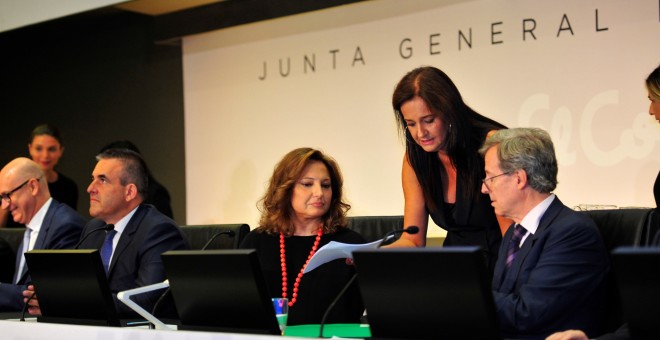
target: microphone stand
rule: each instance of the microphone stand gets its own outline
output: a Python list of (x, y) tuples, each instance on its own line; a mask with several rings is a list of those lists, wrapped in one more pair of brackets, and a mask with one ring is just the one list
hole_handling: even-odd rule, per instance
[(24, 322), (25, 322), (25, 315), (27, 311), (29, 303), (36, 295), (36, 292), (33, 292), (27, 300), (26, 300), (24, 305), (22, 309), (21, 317), (19, 321)]
[(334, 300), (333, 300), (324, 313), (323, 317), (322, 317), (319, 329), (319, 337), (323, 339), (323, 331), (326, 321), (327, 318), (330, 312), (334, 307), (339, 300), (346, 292), (351, 285), (357, 278), (357, 273), (354, 273), (347, 283), (338, 294)]
[[(319, 332), (319, 337), (323, 339), (323, 332), (326, 320), (330, 312), (334, 307), (339, 300), (346, 292), (351, 285), (357, 278), (357, 272), (352, 275), (352, 276), (336, 297), (331, 303), (325, 311), (320, 323)], [(378, 248), (382, 247), (386, 241), (387, 241), (395, 235), (404, 233), (415, 234), (419, 232), (419, 228), (415, 226), (410, 226), (404, 229), (391, 231), (386, 234), (383, 238), (378, 246)]]
[[(203, 246), (200, 251), (206, 250), (210, 245), (218, 236), (222, 235), (226, 235), (229, 237), (234, 237), (236, 233), (232, 230), (226, 230), (214, 234)], [(166, 290), (162, 293), (153, 306), (151, 315), (155, 316), (158, 308), (161, 303), (164, 299), (167, 294), (170, 293), (171, 289), (168, 282)], [(154, 325), (156, 324), (151, 324)]]
[(108, 224), (104, 226), (99, 228), (97, 228), (92, 230), (82, 237), (79, 242), (75, 245), (73, 249), (78, 249), (81, 244), (92, 234), (98, 231), (105, 230), (105, 231), (109, 231), (114, 230), (114, 225), (112, 224)]
[[(78, 249), (81, 244), (92, 234), (99, 231), (103, 230), (108, 231), (114, 230), (114, 225), (112, 224), (108, 224), (104, 226), (99, 228), (96, 228), (92, 230), (82, 237), (79, 241), (74, 247), (73, 249)], [(25, 321), (25, 315), (28, 308), (28, 304), (36, 295), (36, 290), (35, 288), (35, 292), (32, 293), (30, 297), (26, 300), (22, 309), (22, 311), (20, 321)]]

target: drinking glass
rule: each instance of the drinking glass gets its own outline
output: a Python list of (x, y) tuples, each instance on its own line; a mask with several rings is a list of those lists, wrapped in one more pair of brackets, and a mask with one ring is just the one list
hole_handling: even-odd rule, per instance
[(280, 329), (283, 335), (286, 326), (288, 313), (288, 298), (272, 298), (273, 305), (275, 313)]

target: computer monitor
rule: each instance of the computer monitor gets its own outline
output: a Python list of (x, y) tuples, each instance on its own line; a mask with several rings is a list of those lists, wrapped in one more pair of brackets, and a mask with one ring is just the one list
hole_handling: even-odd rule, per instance
[(491, 289), (491, 284), (484, 258), (479, 247), (446, 247), (442, 248), (410, 248), (380, 249), (353, 252), (360, 290), (367, 310), (367, 317), (372, 336), (377, 338), (422, 339), (501, 339), (499, 326)]
[(178, 329), (268, 334), (281, 334), (275, 315), (274, 309), (266, 285), (256, 251), (252, 249), (240, 250), (169, 251), (161, 255), (181, 324)]
[(120, 326), (120, 322), (118, 317), (98, 250), (33, 250), (25, 253), (25, 257), (29, 272), (37, 294), (42, 315), (36, 319), (39, 322), (93, 325)]
[(650, 334), (657, 334), (660, 320), (660, 269), (660, 248), (656, 247), (650, 248), (621, 247), (615, 249), (612, 253), (612, 260), (613, 270), (620, 293), (623, 310), (624, 318), (628, 325), (633, 339), (640, 338), (646, 338)]

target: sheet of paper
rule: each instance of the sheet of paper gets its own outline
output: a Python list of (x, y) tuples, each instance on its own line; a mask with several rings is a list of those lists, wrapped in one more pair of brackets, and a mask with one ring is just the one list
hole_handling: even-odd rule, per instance
[(333, 260), (343, 258), (352, 258), (352, 252), (356, 251), (372, 249), (377, 249), (382, 240), (378, 240), (370, 243), (360, 244), (349, 244), (333, 241), (330, 242), (318, 250), (310, 260), (304, 272), (305, 273), (312, 271), (321, 265)]

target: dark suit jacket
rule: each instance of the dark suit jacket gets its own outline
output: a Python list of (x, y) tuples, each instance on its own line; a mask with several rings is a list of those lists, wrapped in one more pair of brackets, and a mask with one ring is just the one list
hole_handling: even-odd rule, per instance
[(495, 270), (493, 281), (493, 292), (502, 330), (505, 336), (519, 338), (543, 338), (554, 332), (569, 329), (581, 329), (591, 336), (599, 334), (600, 312), (603, 301), (603, 287), (606, 275), (609, 270), (608, 256), (596, 225), (588, 216), (578, 214), (562, 204), (556, 197), (541, 219), (536, 233), (527, 237), (510, 269), (505, 273), (506, 252), (513, 233), (512, 227), (505, 233)]
[[(67, 205), (59, 202), (53, 199), (49, 208), (46, 213), (33, 249), (66, 249), (73, 248), (80, 238), (81, 232), (86, 221), (79, 214)], [(22, 291), (26, 289), (26, 284), (30, 282), (29, 274), (27, 272), (27, 266), (24, 266), (19, 284), (5, 283), (0, 284), (0, 311), (20, 311), (23, 307), (23, 300)], [(16, 270), (18, 270), (18, 265), (20, 260), (20, 256), (16, 256)]]
[[(158, 211), (153, 206), (144, 204), (139, 206), (122, 233), (113, 254), (108, 273), (109, 288), (112, 293), (120, 318), (127, 318), (138, 317), (135, 313), (115, 297), (118, 292), (162, 282), (166, 279), (161, 257), (162, 253), (171, 250), (180, 250), (189, 248), (180, 229), (175, 222)], [(153, 293), (134, 295), (133, 300), (149, 312), (162, 292), (158, 291)], [(81, 244), (80, 249), (100, 249), (105, 238), (105, 232), (97, 232), (92, 234)], [(84, 229), (83, 234), (103, 226), (105, 222), (94, 218)]]

